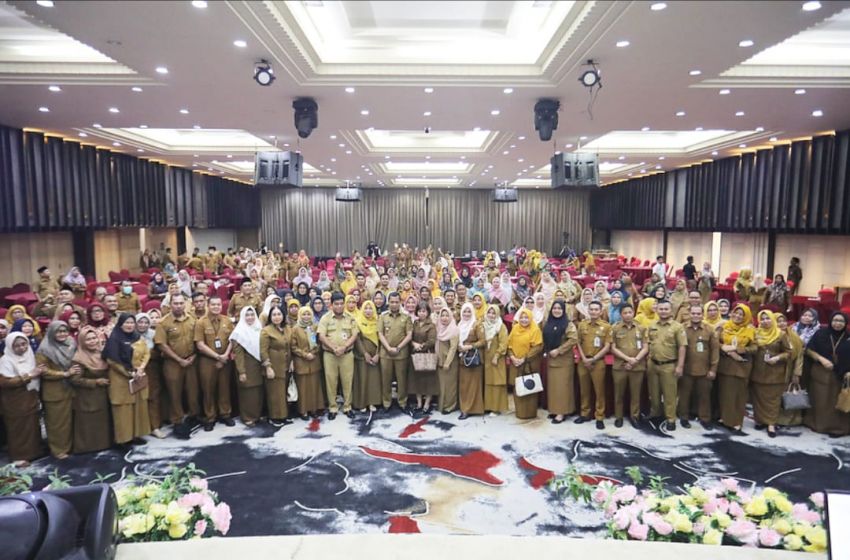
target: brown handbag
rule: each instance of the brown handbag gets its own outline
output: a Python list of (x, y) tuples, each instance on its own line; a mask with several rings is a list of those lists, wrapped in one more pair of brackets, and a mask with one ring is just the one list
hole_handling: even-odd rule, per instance
[(850, 413), (850, 376), (845, 375), (842, 384), (842, 388), (839, 393), (835, 408), (840, 411), (846, 413)]
[(148, 376), (146, 375), (141, 377), (134, 377), (129, 380), (129, 388), (130, 394), (135, 394), (140, 391), (148, 388)]

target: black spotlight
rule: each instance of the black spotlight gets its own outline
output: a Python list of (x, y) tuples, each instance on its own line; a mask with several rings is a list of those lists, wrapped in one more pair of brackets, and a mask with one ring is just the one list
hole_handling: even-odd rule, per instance
[(270, 86), (275, 79), (275, 76), (273, 70), (267, 60), (261, 60), (255, 65), (254, 74), (254, 79), (260, 86)]
[(553, 99), (541, 99), (535, 104), (534, 111), (534, 122), (535, 130), (537, 130), (541, 141), (550, 141), (553, 131), (557, 129), (558, 125), (558, 112), (560, 105), (560, 101)]
[(318, 127), (318, 116), (317, 114), (318, 106), (313, 98), (298, 98), (293, 102), (294, 116), (294, 123), (300, 138), (305, 138), (309, 137), (312, 131)]
[(596, 63), (593, 59), (589, 59), (584, 66), (589, 66), (592, 68), (585, 71), (579, 78), (580, 83), (584, 86), (591, 89), (598, 86), (600, 88), (602, 87), (601, 80), (601, 73)]

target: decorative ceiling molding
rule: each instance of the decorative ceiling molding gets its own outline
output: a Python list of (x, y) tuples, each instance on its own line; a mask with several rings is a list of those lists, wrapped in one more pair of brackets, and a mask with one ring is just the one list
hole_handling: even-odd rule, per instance
[[(682, 134), (686, 131), (615, 131), (597, 138), (583, 147), (574, 151), (580, 153), (592, 153), (609, 156), (625, 155), (640, 156), (644, 155), (649, 156), (662, 155), (668, 157), (693, 157), (708, 153), (714, 150), (736, 147), (742, 143), (749, 143), (766, 139), (777, 134), (777, 131), (765, 131), (704, 131), (700, 133), (706, 138), (689, 144), (674, 143), (653, 145), (650, 141), (643, 139), (655, 139), (665, 134)], [(692, 135), (698, 133), (688, 131)]]
[[(229, 129), (159, 129), (119, 128), (84, 128), (75, 129), (91, 136), (107, 140), (165, 155), (180, 155), (193, 154), (218, 155), (225, 153), (253, 156), (258, 150), (269, 151), (282, 151), (263, 140), (243, 130)], [(165, 140), (170, 134), (195, 140), (181, 143), (170, 143)], [(198, 142), (202, 138), (206, 138), (207, 142)]]
[[(397, 130), (389, 131), (369, 129), (352, 131), (344, 130), (338, 132), (358, 154), (364, 156), (406, 156), (429, 155), (439, 156), (482, 155), (494, 155), (512, 139), (512, 134), (486, 130), (478, 131), (434, 131), (427, 133), (420, 131), (405, 131)], [(398, 139), (394, 145), (389, 140), (384, 141), (386, 137)], [(470, 139), (474, 135), (477, 139)]]

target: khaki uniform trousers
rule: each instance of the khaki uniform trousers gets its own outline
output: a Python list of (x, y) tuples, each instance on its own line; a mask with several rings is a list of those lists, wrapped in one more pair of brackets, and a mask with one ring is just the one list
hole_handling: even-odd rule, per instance
[(181, 423), (185, 414), (183, 406), (183, 396), (185, 392), (190, 417), (200, 417), (199, 396), (199, 385), (197, 373), (197, 361), (184, 368), (170, 358), (164, 358), (163, 363), (163, 375), (170, 403), (169, 412), (170, 421), (175, 425)]
[(691, 414), (691, 403), (694, 397), (696, 397), (698, 417), (704, 423), (709, 423), (711, 420), (711, 399), (713, 380), (708, 378), (708, 376), (691, 376), (686, 373), (678, 380), (678, 393), (679, 397), (678, 410), (678, 417), (682, 419), (689, 419)]
[(678, 389), (677, 379), (675, 375), (676, 362), (660, 365), (649, 359), (647, 374), (647, 380), (651, 407), (650, 416), (654, 418), (662, 416), (662, 396), (663, 398), (663, 415), (669, 421), (673, 422), (676, 418), (677, 397)]
[(203, 420), (208, 423), (215, 422), (217, 418), (229, 418), (232, 412), (230, 383), (233, 370), (233, 364), (230, 360), (224, 364), (222, 368), (216, 368), (216, 361), (206, 357), (199, 357), (198, 369), (203, 402)]
[(589, 369), (582, 361), (578, 365), (578, 370), (580, 393), (580, 413), (582, 417), (589, 418), (591, 414), (591, 386), (595, 396), (595, 402), (594, 411), (596, 420), (604, 420), (606, 403), (605, 396), (605, 369), (606, 367), (604, 359), (597, 360)]
[(343, 398), (343, 412), (346, 413), (352, 409), (352, 392), (354, 372), (354, 355), (353, 351), (349, 351), (341, 356), (336, 356), (333, 352), (327, 351), (323, 353), (324, 374), (327, 391), (327, 398), (329, 405), (328, 409), (330, 413), (337, 413), (338, 409), (337, 400), (336, 400), (338, 389), (341, 386)]
[(393, 377), (395, 377), (397, 384), (397, 395), (399, 407), (405, 408), (408, 399), (407, 380), (409, 358), (395, 359), (381, 357), (380, 362), (382, 390), (382, 403), (384, 408), (389, 408), (392, 403), (392, 385)]
[(614, 368), (612, 371), (614, 386), (615, 416), (618, 419), (623, 419), (624, 415), (624, 398), (627, 388), (629, 389), (630, 403), (629, 417), (637, 419), (640, 415), (641, 395), (641, 390), (645, 375), (645, 370), (636, 371), (632, 370)]

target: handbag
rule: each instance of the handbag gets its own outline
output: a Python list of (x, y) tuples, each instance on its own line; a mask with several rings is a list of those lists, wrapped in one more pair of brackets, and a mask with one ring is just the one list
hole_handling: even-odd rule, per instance
[(463, 365), (468, 368), (472, 368), (477, 367), (481, 365), (481, 359), (479, 351), (476, 347), (474, 349), (461, 353), (461, 357), (463, 362)]
[(842, 383), (842, 388), (839, 394), (835, 408), (840, 411), (846, 413), (850, 413), (850, 377), (845, 376)]
[(134, 377), (129, 380), (129, 390), (131, 395), (134, 395), (138, 392), (148, 387), (148, 379), (147, 375), (140, 377)]
[(295, 375), (291, 375), (290, 378), (287, 390), (287, 402), (297, 402), (299, 397), (297, 385), (295, 379)]
[(411, 357), (414, 370), (418, 372), (427, 372), (436, 371), (437, 367), (437, 357), (436, 353), (431, 352), (429, 353), (413, 353)]
[(782, 408), (787, 411), (804, 410), (811, 408), (810, 398), (808, 392), (800, 387), (799, 383), (791, 382), (787, 389), (782, 395)]
[(535, 394), (543, 391), (543, 386), (541, 377), (539, 373), (531, 373), (516, 377), (515, 382), (514, 394), (519, 397)]

